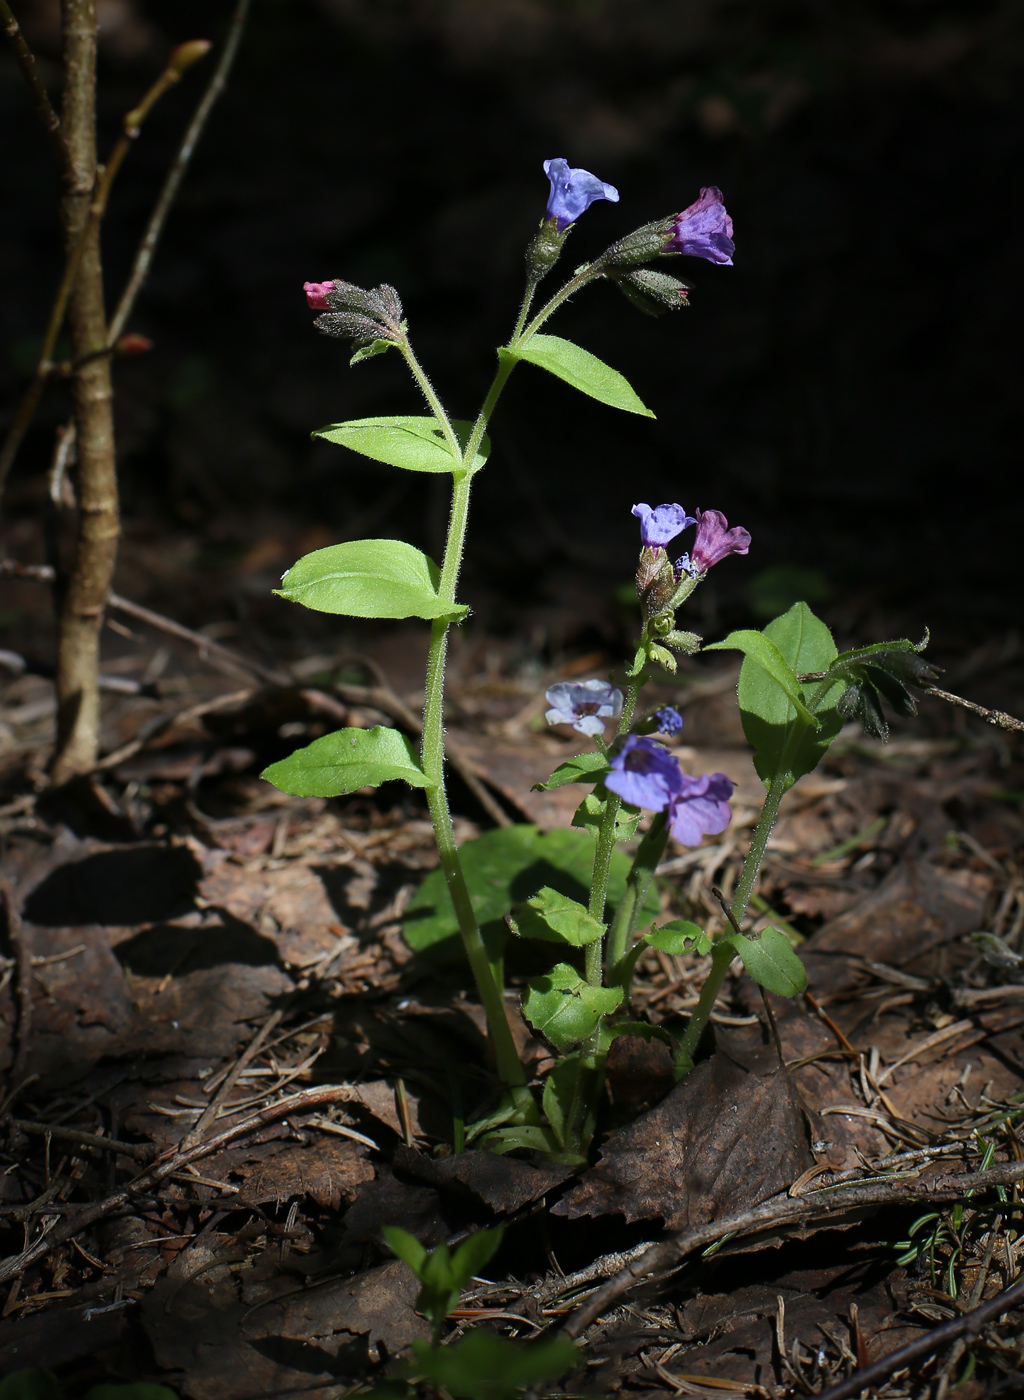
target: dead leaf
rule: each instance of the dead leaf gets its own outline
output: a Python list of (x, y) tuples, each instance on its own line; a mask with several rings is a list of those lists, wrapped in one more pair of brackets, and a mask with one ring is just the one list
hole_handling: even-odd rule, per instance
[(324, 1139), (307, 1146), (290, 1143), (271, 1144), (274, 1150), (255, 1166), (236, 1168), (235, 1173), (245, 1179), (236, 1201), (241, 1205), (281, 1204), (294, 1197), (306, 1195), (319, 1207), (337, 1211), (343, 1202), (354, 1201), (359, 1185), (374, 1178), (374, 1168), (366, 1159), (364, 1150), (354, 1142), (336, 1139)]
[(572, 1174), (572, 1168), (530, 1163), (480, 1150), (471, 1150), (445, 1157), (435, 1158), (401, 1146), (394, 1155), (394, 1167), (444, 1191), (452, 1191), (488, 1206), (491, 1210), (510, 1215), (558, 1186)]

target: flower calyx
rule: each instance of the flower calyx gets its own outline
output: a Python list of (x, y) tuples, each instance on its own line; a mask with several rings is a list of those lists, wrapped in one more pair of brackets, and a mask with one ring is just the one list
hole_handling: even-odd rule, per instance
[(406, 328), (401, 301), (396, 290), (386, 283), (370, 290), (336, 279), (320, 283), (306, 282), (303, 287), (310, 308), (326, 312), (313, 322), (321, 332), (334, 337), (353, 340), (358, 347), (367, 347), (381, 341), (384, 346), (404, 342)]
[(619, 289), (630, 303), (644, 314), (655, 317), (662, 315), (669, 311), (689, 305), (688, 294), (693, 285), (667, 274), (646, 268), (632, 269), (609, 269), (605, 274)]

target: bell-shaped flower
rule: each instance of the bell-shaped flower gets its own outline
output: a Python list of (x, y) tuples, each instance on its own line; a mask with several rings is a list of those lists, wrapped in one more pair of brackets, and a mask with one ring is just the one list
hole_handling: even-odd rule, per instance
[(662, 548), (690, 525), (696, 523), (695, 518), (687, 516), (683, 507), (676, 503), (663, 504), (653, 508), (646, 502), (633, 505), (631, 513), (640, 520), (642, 548)]
[(545, 160), (543, 167), (552, 187), (546, 209), (546, 218), (556, 220), (557, 231), (560, 232), (573, 222), (597, 200), (603, 199), (618, 203), (619, 194), (616, 188), (602, 181), (589, 172), (580, 168), (571, 168), (563, 157)]
[(611, 772), (605, 777), (605, 786), (629, 804), (655, 811), (665, 811), (674, 793), (681, 791), (683, 776), (677, 759), (662, 745), (649, 737), (630, 734), (622, 748), (610, 761)]
[(699, 846), (705, 835), (719, 834), (728, 826), (731, 815), (730, 800), (735, 786), (726, 774), (718, 772), (711, 774), (704, 774), (697, 778), (681, 774), (681, 785), (672, 795), (668, 805), (668, 823), (672, 837), (682, 845)]
[(335, 284), (333, 280), (320, 283), (316, 282), (304, 282), (303, 287), (309, 307), (316, 310), (324, 310), (328, 309), (327, 295), (334, 289)]
[(703, 573), (715, 564), (732, 554), (747, 554), (751, 539), (749, 532), (744, 527), (728, 527), (728, 521), (722, 512), (715, 510), (702, 511), (697, 509), (697, 531), (692, 549), (689, 554), (676, 562), (676, 570), (694, 575)]
[(581, 682), (558, 682), (546, 690), (545, 697), (552, 708), (546, 712), (545, 719), (549, 725), (564, 723), (592, 738), (604, 733), (606, 719), (617, 719), (623, 708), (623, 692), (606, 681), (593, 679)]
[(720, 190), (715, 187), (701, 188), (700, 198), (671, 221), (671, 238), (664, 246), (664, 253), (677, 253), (704, 258), (717, 264), (732, 265), (732, 257), (735, 247), (733, 240), (733, 223), (725, 208)]
[(674, 737), (682, 731), (684, 723), (682, 715), (672, 706), (666, 706), (655, 712), (654, 718), (657, 722), (658, 732), (668, 737)]

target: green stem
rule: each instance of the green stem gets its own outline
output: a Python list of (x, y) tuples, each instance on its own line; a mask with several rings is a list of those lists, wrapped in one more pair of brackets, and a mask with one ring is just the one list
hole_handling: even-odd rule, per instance
[(518, 317), (509, 342), (509, 346), (514, 346), (518, 341), (526, 321), (540, 278), (529, 277), (526, 286)]
[[(408, 339), (404, 339), (399, 347), (430, 408), (439, 422), (453, 456), (458, 463), (463, 461), (463, 452), (447, 414), (428, 377), (419, 362)], [(452, 536), (449, 531), (449, 543)], [(461, 561), (461, 544), (459, 557)]]
[(624, 990), (624, 1001), (628, 1001), (633, 965), (629, 958), (637, 921), (652, 878), (666, 848), (669, 835), (666, 812), (656, 814), (636, 853), (627, 881), (626, 889), (616, 909), (608, 935), (607, 948), (608, 985), (621, 985)]
[(596, 280), (603, 275), (602, 270), (598, 269), (593, 263), (581, 269), (557, 292), (548, 301), (520, 334), (520, 343), (529, 340), (561, 305), (590, 281)]
[[(741, 924), (786, 787), (788, 764), (785, 755), (771, 781), (758, 823), (753, 835), (731, 906), (731, 913), (737, 925)], [(695, 1010), (680, 1044), (679, 1059), (685, 1065), (690, 1064), (720, 991), (730, 964), (735, 954), (731, 944), (719, 941), (712, 950), (712, 964)]]

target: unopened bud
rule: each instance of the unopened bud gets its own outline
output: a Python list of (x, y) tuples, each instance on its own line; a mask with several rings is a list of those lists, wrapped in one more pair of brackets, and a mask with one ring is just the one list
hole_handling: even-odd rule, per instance
[(528, 275), (532, 283), (538, 283), (556, 263), (571, 229), (571, 224), (559, 231), (557, 218), (546, 218), (540, 225), (526, 252), (526, 262)]
[(638, 266), (664, 253), (674, 234), (672, 215), (647, 224), (612, 244), (597, 261), (604, 268), (625, 268)]
[(178, 79), (195, 63), (204, 57), (213, 46), (211, 41), (204, 39), (195, 39), (180, 44), (173, 49), (168, 60), (167, 69), (173, 72)]
[(667, 311), (688, 305), (688, 295), (691, 285), (670, 275), (644, 268), (621, 272), (609, 271), (606, 276), (613, 280), (628, 300), (644, 314), (658, 317)]
[(136, 333), (125, 333), (118, 338), (113, 347), (113, 353), (120, 357), (129, 357), (144, 354), (153, 349), (154, 343), (149, 337)]

